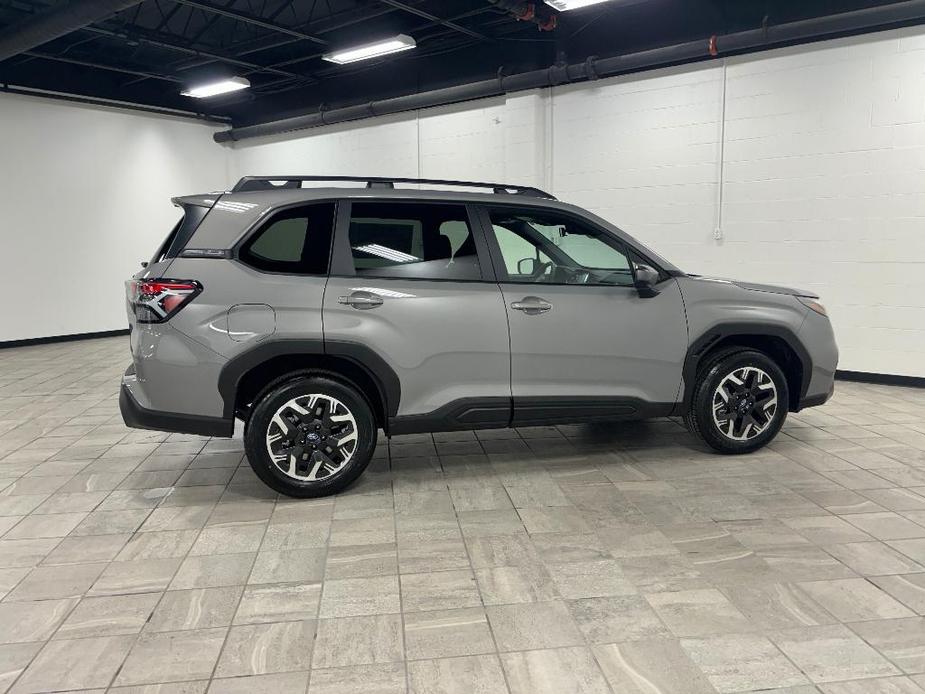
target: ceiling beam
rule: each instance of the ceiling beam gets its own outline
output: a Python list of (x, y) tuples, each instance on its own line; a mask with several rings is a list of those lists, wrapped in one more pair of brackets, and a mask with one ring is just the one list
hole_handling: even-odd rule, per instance
[[(437, 20), (423, 24), (409, 31), (416, 36), (419, 44), (432, 39), (454, 34), (452, 30), (440, 30), (438, 34), (423, 37), (419, 34), (426, 29), (443, 25), (445, 26), (444, 22)], [(304, 54), (289, 59), (272, 63), (273, 67), (283, 68), (323, 56), (322, 52)], [(342, 66), (325, 70), (315, 71), (314, 75), (321, 77), (334, 71), (340, 74), (346, 74)], [(482, 13), (488, 10), (480, 9), (470, 11), (450, 18), (449, 21)], [(483, 38), (474, 37), (475, 42), (481, 41)], [(420, 51), (415, 51), (416, 55), (420, 55)], [(470, 40), (467, 45), (474, 42)]]
[[(303, 80), (309, 76), (270, 66), (266, 66), (237, 58), (226, 54), (203, 50), (171, 42), (158, 38), (149, 37), (137, 32), (116, 31), (94, 26), (83, 27), (84, 31), (107, 36), (129, 42), (136, 42), (182, 53), (209, 61), (221, 62), (246, 68), (254, 72), (268, 73)], [(147, 75), (139, 75), (147, 79)]]
[[(380, 7), (370, 11), (358, 11), (352, 10), (320, 20), (300, 25), (299, 29), (309, 27), (317, 33), (326, 33), (357, 24), (397, 11), (391, 7)], [(252, 39), (228, 46), (225, 50), (229, 52), (233, 51), (236, 56), (242, 56), (291, 44), (301, 40), (290, 36), (285, 38), (275, 39), (268, 43), (267, 38)], [(176, 63), (169, 66), (172, 70), (179, 72), (204, 66), (216, 61), (207, 57), (203, 59)], [(128, 81), (124, 86), (129, 86), (145, 80), (144, 76), (140, 78)], [(311, 53), (312, 58), (320, 56), (323, 52)], [(299, 79), (311, 79), (311, 76), (303, 75)]]
[(58, 5), (42, 13), (28, 18), (8, 28), (0, 37), (0, 61), (19, 55), (116, 13), (138, 4), (142, 0), (73, 0), (75, 1)]
[(273, 23), (256, 16), (215, 6), (198, 0), (173, 0), (173, 2), (195, 8), (211, 13), (233, 19), (237, 21), (255, 26), (271, 31), (288, 35), (296, 39), (308, 41), (323, 46), (327, 46), (328, 42), (320, 37), (295, 29)]
[(439, 24), (474, 38), (485, 41), (490, 40), (487, 36), (467, 28), (453, 21), (441, 18), (430, 13), (397, 0), (379, 0), (384, 4), (428, 20), (434, 23)]
[[(359, 63), (350, 67), (340, 66), (314, 71), (313, 76), (317, 82), (322, 82), (332, 76), (342, 78), (374, 69), (379, 66), (375, 60), (365, 64)], [(478, 39), (469, 39), (461, 37), (457, 37), (455, 42), (449, 43), (444, 50), (435, 48), (424, 52), (415, 52), (414, 55), (405, 54), (407, 59), (418, 58), (425, 58), (431, 55), (439, 55), (440, 53), (457, 51), (479, 43)], [(518, 27), (508, 22), (506, 18), (490, 21), (489, 25), (502, 24), (501, 31), (508, 33), (512, 31), (517, 31)], [(303, 57), (272, 64), (275, 67), (286, 67), (316, 56), (303, 56)], [(270, 93), (283, 93), (301, 85), (289, 85), (273, 89)], [(285, 81), (279, 80), (261, 86), (276, 87)], [(446, 31), (441, 31), (439, 37), (449, 36), (452, 32)], [(507, 39), (499, 35), (495, 40), (502, 41)], [(440, 23), (435, 22), (425, 26), (434, 26)]]
[(147, 77), (145, 78), (179, 83), (183, 82), (179, 78), (172, 76), (158, 74), (89, 61), (66, 57), (62, 55), (55, 55), (37, 51), (27, 51), (22, 54), (30, 57), (87, 67), (126, 74)]

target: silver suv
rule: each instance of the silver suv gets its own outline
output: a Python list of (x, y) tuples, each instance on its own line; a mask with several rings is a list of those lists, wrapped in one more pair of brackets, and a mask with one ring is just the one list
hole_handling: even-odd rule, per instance
[[(410, 179), (272, 176), (244, 178), (229, 192), (175, 198), (185, 214), (152, 259), (127, 285), (133, 363), (124, 376), (119, 404), (126, 424), (141, 428), (230, 437), (237, 419), (243, 420), (247, 457), (257, 475), (276, 491), (296, 497), (322, 496), (342, 490), (361, 474), (373, 455), (379, 428), (390, 434), (682, 416), (691, 431), (720, 453), (747, 453), (762, 447), (778, 433), (788, 412), (824, 403), (831, 396), (838, 353), (826, 311), (811, 292), (686, 274), (607, 221), (536, 189), (500, 184)], [(319, 181), (337, 182), (338, 187), (304, 187)]]

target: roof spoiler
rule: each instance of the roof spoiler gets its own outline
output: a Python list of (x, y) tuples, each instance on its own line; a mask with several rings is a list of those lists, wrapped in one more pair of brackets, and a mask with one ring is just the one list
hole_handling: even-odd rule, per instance
[(223, 192), (208, 193), (196, 195), (180, 196), (171, 198), (171, 201), (175, 206), (180, 207), (191, 205), (199, 207), (210, 208), (217, 202), (221, 195), (226, 194)]

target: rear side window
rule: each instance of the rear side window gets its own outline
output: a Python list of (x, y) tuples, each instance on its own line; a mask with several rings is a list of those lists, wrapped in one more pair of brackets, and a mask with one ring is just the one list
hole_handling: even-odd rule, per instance
[(335, 203), (318, 203), (280, 211), (274, 215), (257, 230), (242, 246), (239, 255), (241, 261), (259, 270), (291, 274), (307, 274), (314, 275), (327, 273), (329, 255), (335, 211)]
[(482, 275), (465, 205), (403, 203), (352, 203), (349, 230), (349, 240), (356, 274), (369, 277), (450, 280), (480, 280)]

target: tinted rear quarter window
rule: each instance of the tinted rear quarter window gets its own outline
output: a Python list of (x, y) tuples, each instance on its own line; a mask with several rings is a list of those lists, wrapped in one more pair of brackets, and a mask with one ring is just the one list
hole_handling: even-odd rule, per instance
[(239, 259), (246, 264), (263, 271), (293, 274), (323, 275), (327, 272), (335, 210), (335, 203), (317, 203), (280, 211), (272, 216), (244, 242), (239, 252)]

